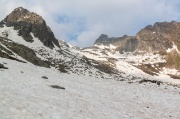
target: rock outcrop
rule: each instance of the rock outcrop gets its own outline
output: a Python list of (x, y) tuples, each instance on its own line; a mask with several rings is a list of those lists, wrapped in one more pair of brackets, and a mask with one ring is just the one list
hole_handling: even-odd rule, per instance
[(9, 39), (1, 37), (0, 38), (0, 57), (9, 59), (14, 60), (25, 63), (24, 61), (17, 59), (15, 55), (13, 54), (15, 54), (30, 62), (35, 65), (49, 68), (50, 66), (51, 65), (47, 62), (42, 60), (38, 57), (36, 55), (34, 51), (34, 50), (31, 49), (25, 46), (14, 42)]
[(55, 45), (59, 47), (59, 45), (58, 41), (55, 37), (53, 33), (50, 28), (46, 25), (46, 23), (41, 16), (40, 16), (35, 13), (28, 11), (28, 10), (21, 7), (20, 7), (18, 8), (17, 8), (8, 15), (5, 19), (1, 21), (0, 26), (1, 27), (3, 27), (4, 23), (7, 27), (14, 27), (15, 30), (18, 30), (19, 35), (23, 37), (27, 42), (33, 42), (33, 38), (31, 34), (32, 32), (35, 37), (36, 37), (46, 46), (52, 49), (54, 46)]
[(137, 49), (148, 52), (154, 52), (162, 50), (166, 50), (173, 47), (173, 44), (177, 46), (180, 51), (180, 22), (176, 22), (172, 21), (173, 22), (166, 22), (156, 23), (152, 26), (150, 25), (141, 30), (141, 31), (137, 33), (136, 38), (138, 39), (139, 43), (139, 45)]

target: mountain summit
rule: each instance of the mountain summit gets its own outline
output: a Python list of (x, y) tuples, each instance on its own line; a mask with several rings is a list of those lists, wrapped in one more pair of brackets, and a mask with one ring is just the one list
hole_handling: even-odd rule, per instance
[(59, 47), (59, 45), (58, 41), (55, 37), (53, 33), (49, 27), (48, 25), (47, 27), (45, 20), (40, 16), (33, 12), (27, 11), (29, 10), (22, 8), (24, 7), (18, 7), (7, 16), (6, 17), (5, 19), (1, 21), (0, 25), (2, 28), (4, 24), (8, 27), (14, 27), (15, 30), (19, 30), (18, 33), (19, 33), (18, 35), (23, 37), (27, 42), (33, 42), (33, 36), (31, 34), (32, 32), (35, 37), (36, 37), (46, 46), (52, 49), (53, 47), (54, 49), (54, 44)]

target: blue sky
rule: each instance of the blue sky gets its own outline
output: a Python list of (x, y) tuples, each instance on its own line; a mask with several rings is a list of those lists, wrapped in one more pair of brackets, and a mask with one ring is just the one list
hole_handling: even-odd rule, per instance
[(170, 21), (174, 20), (176, 21), (180, 21), (180, 0), (0, 0), (0, 19), (2, 19), (14, 9), (17, 7), (21, 6), (29, 10), (37, 13), (43, 17), (51, 28), (55, 35), (59, 40), (64, 40), (74, 45), (85, 47), (92, 45), (97, 38), (102, 34), (106, 34), (112, 37), (119, 37), (125, 34), (130, 35), (135, 35), (139, 30), (148, 25), (152, 25), (156, 22)]

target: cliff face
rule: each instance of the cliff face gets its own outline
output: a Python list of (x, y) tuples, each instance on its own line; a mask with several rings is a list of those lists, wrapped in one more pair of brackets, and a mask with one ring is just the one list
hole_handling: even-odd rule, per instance
[(31, 34), (32, 32), (36, 38), (37, 37), (46, 47), (53, 48), (54, 46), (54, 44), (59, 47), (59, 45), (58, 41), (55, 37), (53, 33), (50, 28), (46, 25), (46, 23), (43, 18), (35, 13), (28, 11), (28, 10), (21, 7), (17, 8), (13, 11), (3, 20), (2, 20), (0, 24), (1, 24), (0, 27), (3, 27), (4, 23), (7, 27), (14, 27), (15, 30), (18, 30), (19, 35), (23, 37), (27, 42), (33, 42), (33, 38)]
[(151, 52), (151, 53), (155, 52), (164, 51), (168, 49), (173, 47), (173, 44), (177, 46), (177, 47), (180, 52), (180, 22), (176, 22), (172, 21), (174, 22), (168, 22), (156, 23), (152, 26), (150, 25), (146, 27), (141, 30), (134, 36), (128, 36), (126, 35), (122, 37), (113, 38), (115, 37), (110, 38), (106, 35), (104, 35), (104, 34), (99, 37), (94, 44), (97, 45), (109, 45), (111, 44), (118, 47), (117, 48), (116, 50), (122, 52), (122, 51), (127, 52), (142, 51), (147, 52)]
[(139, 32), (137, 33), (136, 37), (139, 41), (140, 42), (138, 48), (138, 49), (148, 51), (146, 52), (150, 52), (162, 50), (166, 50), (173, 47), (173, 44), (177, 46), (180, 51), (180, 23), (178, 22), (174, 22), (174, 21), (172, 22), (168, 22), (156, 23), (152, 26), (148, 26), (143, 29)]

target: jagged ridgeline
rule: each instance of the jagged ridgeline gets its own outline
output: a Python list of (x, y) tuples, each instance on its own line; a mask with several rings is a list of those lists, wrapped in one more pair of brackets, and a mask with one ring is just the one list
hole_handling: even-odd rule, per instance
[(166, 51), (169, 48), (173, 48), (173, 45), (177, 46), (177, 47), (180, 52), (180, 22), (177, 22), (173, 21), (171, 22), (158, 22), (153, 25), (149, 25), (144, 28), (138, 32), (135, 36), (129, 36), (125, 35), (122, 37), (108, 37), (107, 35), (103, 34), (96, 40), (94, 44), (97, 45), (104, 45), (106, 46), (111, 44), (118, 47), (117, 48), (116, 50), (122, 52), (122, 51), (129, 52), (139, 51), (152, 52)]
[(40, 16), (35, 13), (28, 11), (28, 10), (21, 7), (17, 8), (8, 15), (5, 19), (1, 21), (0, 26), (1, 27), (3, 27), (5, 25), (8, 27), (14, 27), (15, 30), (18, 30), (18, 35), (24, 37), (22, 38), (28, 42), (33, 42), (33, 38), (31, 34), (32, 32), (36, 38), (37, 37), (45, 46), (46, 46), (52, 49), (54, 46), (55, 44), (58, 48), (59, 46), (58, 40), (55, 37), (49, 26), (47, 26), (45, 20)]

